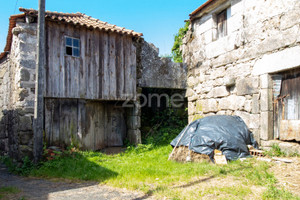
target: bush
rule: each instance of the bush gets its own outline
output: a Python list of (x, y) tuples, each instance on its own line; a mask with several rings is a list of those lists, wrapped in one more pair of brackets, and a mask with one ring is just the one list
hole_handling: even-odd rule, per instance
[(186, 112), (182, 113), (177, 112), (177, 111), (170, 107), (169, 107), (162, 111), (157, 111), (154, 116), (149, 115), (145, 116), (142, 116), (142, 123), (145, 122), (149, 125), (146, 126), (151, 128), (146, 128), (142, 129), (142, 140), (144, 144), (163, 145), (169, 144), (182, 130), (187, 124), (187, 114)]

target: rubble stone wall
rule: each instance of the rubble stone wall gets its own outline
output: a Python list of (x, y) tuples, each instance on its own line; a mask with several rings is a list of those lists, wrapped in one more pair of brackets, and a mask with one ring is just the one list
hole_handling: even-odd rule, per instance
[(159, 57), (159, 49), (154, 46), (153, 44), (145, 42), (146, 41), (142, 40), (137, 43), (138, 48), (137, 49), (138, 65), (137, 76), (138, 86), (141, 87), (155, 88), (178, 89), (186, 89), (186, 82), (187, 66), (182, 63), (175, 63), (169, 58), (163, 57)]
[(32, 157), (33, 141), (33, 134), (32, 123), (34, 108), (35, 69), (36, 43), (36, 24), (29, 24), (20, 20), (12, 31), (13, 35), (12, 45), (10, 53), (0, 64), (0, 154), (9, 156), (17, 160), (21, 160), (26, 156)]
[[(229, 0), (225, 2), (220, 0), (221, 4), (209, 7), (199, 18), (193, 19), (188, 32), (185, 37), (181, 49), (183, 53), (184, 62), (188, 65), (187, 91), (189, 120), (190, 122), (200, 117), (204, 116), (220, 114), (233, 115), (237, 115), (241, 117), (252, 131), (258, 141), (263, 140), (269, 140), (273, 138), (273, 115), (272, 92), (272, 80), (270, 74), (277, 72), (291, 69), (300, 66), (300, 1), (296, 0), (289, 0), (285, 1), (277, 0)], [(230, 8), (230, 16), (227, 21), (228, 36), (216, 39), (215, 15), (226, 7)]]
[[(140, 130), (141, 126), (141, 111), (140, 100), (141, 99), (137, 98), (137, 101), (133, 102), (130, 104), (131, 106), (127, 108), (126, 109), (126, 115), (127, 133), (127, 138), (130, 143), (133, 144), (137, 145), (142, 143), (141, 132)], [(138, 96), (140, 94), (142, 90), (141, 88), (137, 88), (137, 92)]]

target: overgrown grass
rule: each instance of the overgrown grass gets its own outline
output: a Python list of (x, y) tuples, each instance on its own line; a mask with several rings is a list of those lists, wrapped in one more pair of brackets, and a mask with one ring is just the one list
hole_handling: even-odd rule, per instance
[(288, 154), (284, 152), (280, 149), (279, 145), (275, 143), (275, 144), (272, 145), (270, 149), (270, 150), (265, 151), (264, 153), (266, 156), (273, 157), (288, 157), (286, 156), (293, 157), (300, 157), (300, 155), (296, 153), (292, 154)]
[(20, 191), (18, 188), (14, 187), (0, 187), (0, 199), (4, 199), (7, 195), (19, 193)]
[[(258, 161), (254, 158), (250, 158), (242, 162), (240, 160), (231, 162), (227, 165), (221, 166), (206, 162), (198, 163), (178, 163), (173, 161), (169, 161), (168, 157), (172, 150), (169, 143), (182, 129), (186, 124), (186, 120), (180, 120), (180, 115), (174, 115), (174, 110), (168, 109), (151, 117), (147, 116), (144, 120), (148, 122), (149, 129), (145, 129), (143, 136), (145, 144), (138, 145), (137, 147), (129, 146), (126, 152), (115, 155), (106, 155), (100, 152), (78, 151), (69, 150), (53, 157), (53, 160), (43, 162), (38, 166), (33, 166), (26, 158), (21, 166), (17, 167), (7, 158), (2, 159), (9, 167), (11, 171), (19, 174), (39, 177), (52, 178), (58, 178), (74, 180), (90, 180), (113, 186), (118, 187), (142, 191), (149, 195), (155, 195), (159, 198), (167, 197), (171, 199), (198, 199), (202, 197), (211, 197), (215, 199), (256, 199), (255, 192), (250, 188), (255, 187), (262, 188), (266, 191), (261, 193), (258, 199), (299, 199), (283, 189), (276, 188), (276, 177), (267, 171), (271, 165), (270, 163)], [(282, 155), (276, 146), (273, 149), (272, 155)], [(218, 185), (218, 180), (225, 180), (224, 185)], [(228, 181), (234, 182), (234, 184), (228, 184)]]
[[(67, 151), (60, 156), (52, 160), (44, 162), (38, 167), (30, 168), (29, 175), (31, 176), (51, 178), (59, 178), (75, 180), (90, 180), (113, 186), (118, 187), (142, 191), (149, 195), (155, 195), (161, 198), (165, 196), (175, 199), (197, 199), (201, 197), (206, 197), (212, 194), (218, 199), (243, 199), (253, 195), (252, 186), (265, 188), (265, 192), (261, 194), (260, 199), (299, 199), (283, 189), (275, 188), (276, 180), (273, 174), (269, 173), (268, 170), (271, 164), (270, 163), (258, 161), (254, 158), (245, 160), (244, 162), (238, 161), (231, 162), (227, 165), (221, 166), (206, 162), (200, 163), (179, 163), (172, 161), (168, 161), (168, 156), (172, 150), (171, 146), (167, 145), (156, 146), (149, 144), (147, 145), (139, 145), (137, 148), (129, 147), (125, 153), (114, 155), (106, 155), (99, 152), (80, 151), (76, 152)], [(199, 182), (216, 181), (229, 177), (238, 183), (235, 185), (226, 185), (216, 187), (207, 183), (206, 187), (202, 185), (200, 186), (206, 189), (198, 190), (185, 190)], [(26, 169), (26, 174), (29, 169)], [(15, 171), (21, 171), (20, 169)]]
[[(150, 195), (154, 194), (160, 197), (166, 196), (171, 198), (188, 199), (196, 199), (200, 196), (208, 195), (210, 191), (217, 195), (220, 194), (225, 194), (229, 197), (242, 199), (253, 192), (248, 188), (254, 185), (261, 187), (266, 186), (267, 190), (264, 194), (262, 198), (269, 199), (277, 199), (278, 195), (284, 199), (287, 197), (293, 197), (291, 194), (283, 190), (276, 189), (275, 185), (276, 181), (275, 177), (267, 171), (271, 164), (264, 162), (259, 162), (255, 159), (248, 159), (244, 162), (238, 161), (230, 162), (228, 165), (220, 166), (205, 162), (201, 163), (179, 163), (168, 160), (168, 156), (172, 149), (170, 146), (139, 145), (137, 148), (130, 147), (126, 152), (116, 155), (106, 155), (99, 152), (78, 152), (60, 157), (50, 161), (45, 162), (38, 168), (31, 171), (30, 175), (39, 177), (58, 178), (65, 178), (75, 180), (91, 180), (116, 187), (142, 191)], [(185, 186), (190, 184), (199, 177), (209, 177), (209, 179), (232, 177), (242, 183), (242, 185), (218, 187), (210, 187), (205, 191), (199, 192), (191, 191), (182, 193), (182, 188), (177, 186)]]
[(27, 176), (31, 171), (34, 167), (33, 162), (27, 157), (25, 157), (22, 161), (22, 163), (18, 163), (16, 164), (12, 159), (7, 156), (0, 156), (0, 162), (5, 164), (8, 168), (11, 173), (13, 173), (24, 176)]
[(287, 156), (285, 152), (282, 152), (278, 144), (273, 144), (270, 150), (264, 152), (265, 155), (271, 157), (275, 157), (273, 156), (280, 157)]
[(267, 189), (263, 194), (262, 198), (265, 199), (278, 199), (295, 200), (300, 200), (300, 197), (297, 197), (292, 194), (284, 189), (282, 187), (281, 189), (276, 187), (274, 184), (270, 184)]

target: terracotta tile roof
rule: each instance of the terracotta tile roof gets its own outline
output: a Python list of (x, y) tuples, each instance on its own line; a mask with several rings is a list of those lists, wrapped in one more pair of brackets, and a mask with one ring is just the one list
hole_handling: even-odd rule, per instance
[(207, 1), (195, 10), (189, 15), (191, 20), (193, 20), (193, 19), (195, 16), (197, 14), (202, 10), (213, 2), (217, 0), (209, 0)]
[[(56, 21), (60, 21), (69, 23), (73, 23), (75, 25), (85, 26), (89, 28), (99, 29), (100, 30), (119, 33), (121, 34), (125, 34), (130, 35), (135, 37), (139, 37), (143, 35), (142, 33), (134, 32), (136, 31), (126, 29), (122, 27), (119, 27), (115, 25), (109, 24), (106, 22), (101, 21), (98, 19), (93, 18), (82, 13), (63, 13), (46, 11), (45, 15), (46, 19), (48, 19)], [(37, 10), (31, 9), (19, 8), (20, 11), (25, 13), (25, 14), (37, 16), (38, 12)]]
[(6, 56), (10, 50), (11, 46), (12, 38), (12, 30), (16, 25), (16, 21), (17, 19), (25, 17), (25, 13), (21, 14), (19, 14), (10, 16), (9, 20), (9, 24), (8, 33), (6, 41), (6, 45), (4, 49), (4, 53), (3, 51), (0, 55), (0, 60)]
[[(82, 13), (63, 13), (46, 11), (45, 14), (46, 19), (54, 21), (58, 21), (67, 23), (71, 23), (75, 25), (78, 25), (83, 26), (89, 28), (98, 29), (104, 31), (111, 32), (115, 32), (121, 34), (129, 35), (133, 37), (141, 37), (143, 34), (114, 25), (99, 20), (86, 15)], [(16, 20), (19, 18), (23, 18), (27, 15), (37, 16), (38, 12), (37, 10), (31, 9), (19, 8), (20, 11), (25, 13), (16, 15), (12, 15), (9, 20), (9, 27), (7, 39), (5, 48), (3, 53), (0, 54), (0, 60), (7, 55), (8, 52), (10, 51), (12, 39), (12, 30), (16, 25)]]

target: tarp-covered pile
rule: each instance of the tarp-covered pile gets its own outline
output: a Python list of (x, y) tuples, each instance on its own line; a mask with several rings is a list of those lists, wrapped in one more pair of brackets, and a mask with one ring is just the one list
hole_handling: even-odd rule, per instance
[(250, 155), (247, 145), (251, 145), (255, 148), (258, 148), (258, 145), (254, 138), (252, 132), (248, 128), (244, 121), (240, 117), (236, 116), (217, 115), (213, 116), (209, 116), (195, 121), (189, 124), (171, 143), (172, 147), (179, 146), (187, 146), (191, 150), (197, 153), (204, 154), (208, 155), (213, 161), (214, 149), (218, 149), (225, 155), (227, 160), (235, 160), (239, 158), (251, 156)]

